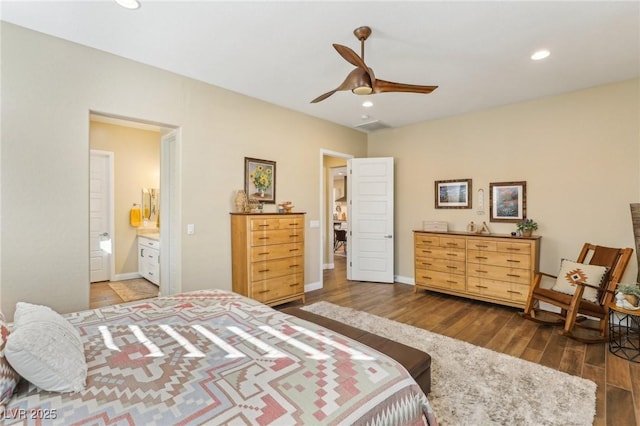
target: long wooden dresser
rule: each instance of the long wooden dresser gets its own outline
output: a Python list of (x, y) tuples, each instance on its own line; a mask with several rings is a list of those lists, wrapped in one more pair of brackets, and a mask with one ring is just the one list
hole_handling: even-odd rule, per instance
[(420, 231), (414, 231), (415, 281), (414, 293), (421, 289), (429, 290), (516, 307), (524, 307), (534, 273), (539, 270), (540, 236), (514, 237), (509, 235), (493, 234), (478, 234), (451, 232), (440, 233)]
[(271, 306), (300, 299), (304, 304), (304, 248), (305, 218), (304, 213), (281, 213), (275, 214), (258, 213), (254, 214), (244, 213), (231, 213), (232, 277), (232, 290)]

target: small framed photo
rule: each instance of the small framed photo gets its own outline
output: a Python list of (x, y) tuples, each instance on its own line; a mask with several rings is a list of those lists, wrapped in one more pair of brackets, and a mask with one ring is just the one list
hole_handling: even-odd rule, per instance
[(490, 202), (491, 206), (490, 213), (490, 222), (518, 222), (522, 220), (526, 217), (526, 181), (520, 181), (518, 182), (508, 182), (490, 183)]
[(245, 157), (245, 190), (248, 200), (253, 200), (268, 204), (275, 204), (276, 196), (276, 161), (271, 161)]
[(455, 180), (449, 180), (435, 181), (435, 208), (464, 209), (472, 209), (472, 200), (470, 195), (472, 192), (472, 179), (457, 179)]

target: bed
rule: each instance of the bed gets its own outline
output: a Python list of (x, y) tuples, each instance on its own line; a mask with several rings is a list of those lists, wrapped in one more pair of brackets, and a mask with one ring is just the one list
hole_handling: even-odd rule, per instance
[(59, 392), (43, 391), (26, 380), (21, 380), (6, 405), (3, 416), (4, 424), (125, 425), (153, 425), (248, 424), (264, 425), (357, 424), (381, 425), (390, 424), (438, 424), (424, 393), (403, 367), (392, 359), (355, 341), (317, 325), (283, 313), (246, 297), (221, 290), (207, 290), (151, 299), (70, 314), (63, 316), (79, 333), (86, 361), (86, 388), (77, 392)]

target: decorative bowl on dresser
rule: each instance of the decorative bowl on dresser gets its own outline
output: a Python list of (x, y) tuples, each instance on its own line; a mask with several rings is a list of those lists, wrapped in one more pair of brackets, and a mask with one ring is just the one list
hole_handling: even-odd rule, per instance
[(232, 277), (232, 290), (238, 293), (272, 306), (300, 299), (304, 304), (304, 252), (305, 218), (304, 213), (231, 213)]
[(460, 232), (434, 232), (414, 231), (415, 282), (414, 293), (421, 289), (434, 291), (516, 307), (524, 307), (534, 273), (539, 270), (540, 236), (520, 237), (498, 234), (480, 234)]

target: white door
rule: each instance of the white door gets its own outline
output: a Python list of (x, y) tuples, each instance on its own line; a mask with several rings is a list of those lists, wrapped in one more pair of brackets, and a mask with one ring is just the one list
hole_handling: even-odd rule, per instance
[(112, 199), (111, 193), (113, 186), (113, 152), (91, 150), (90, 161), (90, 282), (106, 281), (111, 279), (112, 233), (111, 219)]
[(348, 170), (347, 191), (349, 199), (348, 210), (348, 222), (347, 279), (352, 280), (394, 283), (394, 177), (393, 158), (355, 158), (348, 160), (347, 166)]

